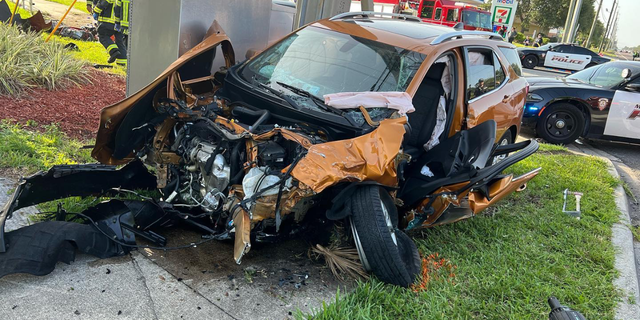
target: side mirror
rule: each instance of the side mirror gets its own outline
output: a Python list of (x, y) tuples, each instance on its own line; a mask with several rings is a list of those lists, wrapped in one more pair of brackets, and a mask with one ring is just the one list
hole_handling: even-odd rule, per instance
[(630, 83), (625, 85), (625, 90), (632, 92), (640, 92), (640, 84), (636, 83)]

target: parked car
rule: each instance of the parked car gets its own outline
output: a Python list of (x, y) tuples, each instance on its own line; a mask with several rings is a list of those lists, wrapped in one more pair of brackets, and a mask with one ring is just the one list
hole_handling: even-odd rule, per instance
[(518, 48), (518, 53), (524, 67), (530, 69), (537, 67), (545, 67), (577, 71), (611, 61), (609, 58), (603, 57), (596, 53), (588, 49), (572, 44), (554, 43), (550, 43), (537, 48)]
[(523, 118), (523, 126), (534, 131), (540, 137), (551, 143), (562, 144), (570, 143), (579, 137), (593, 138), (640, 143), (640, 62), (624, 61), (608, 62), (566, 77), (548, 78), (529, 78), (530, 87)]
[[(451, 223), (474, 215), (520, 188), (538, 173), (537, 169), (520, 176), (501, 174), (504, 169), (530, 155), (538, 149), (535, 140), (512, 144), (519, 131), (527, 89), (515, 48), (494, 34), (457, 30), (413, 21), (397, 15), (350, 13), (311, 23), (244, 62), (236, 65), (232, 45), (222, 30), (212, 27), (209, 37), (181, 57), (149, 85), (123, 101), (102, 109), (93, 157), (105, 165), (127, 165), (118, 170), (110, 166), (85, 165), (57, 167), (23, 181), (0, 215), (2, 225), (15, 209), (67, 196), (85, 196), (145, 187), (160, 190), (161, 198), (138, 201), (112, 200), (74, 216), (93, 222), (92, 237), (74, 236), (76, 246), (94, 254), (93, 246), (100, 245), (100, 256), (115, 255), (132, 242), (134, 234), (163, 246), (163, 237), (153, 231), (158, 227), (180, 222), (200, 228), (215, 240), (235, 239), (233, 258), (238, 264), (254, 242), (271, 242), (309, 230), (317, 230), (326, 221), (342, 221), (352, 236), (363, 266), (385, 282), (408, 287), (420, 271), (421, 261), (415, 243), (403, 231)], [(5, 255), (21, 245), (13, 243), (7, 248), (4, 235), (0, 240), (0, 251)], [(212, 73), (214, 56), (223, 55), (226, 66)], [(147, 166), (153, 168), (154, 184), (149, 187)], [(20, 232), (35, 225), (12, 231), (13, 239), (20, 239)], [(95, 236), (96, 230), (106, 236), (107, 245)], [(55, 262), (59, 255), (46, 255)], [(37, 260), (31, 257), (22, 267)]]

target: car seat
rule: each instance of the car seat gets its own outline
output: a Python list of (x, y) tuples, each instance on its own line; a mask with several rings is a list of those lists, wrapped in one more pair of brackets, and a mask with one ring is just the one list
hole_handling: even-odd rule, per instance
[(436, 125), (437, 115), (437, 109), (440, 97), (444, 95), (444, 90), (441, 80), (443, 72), (446, 67), (446, 63), (435, 63), (430, 68), (415, 94), (412, 101), (416, 111), (408, 114), (408, 121), (412, 129), (405, 138), (404, 152), (409, 154), (414, 158), (416, 158), (425, 151), (423, 145), (428, 142)]

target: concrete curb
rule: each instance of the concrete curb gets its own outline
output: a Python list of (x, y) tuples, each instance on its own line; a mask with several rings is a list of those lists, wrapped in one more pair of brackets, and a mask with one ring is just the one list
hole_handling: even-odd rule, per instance
[[(628, 199), (622, 185), (618, 185), (614, 191), (616, 205), (620, 213), (619, 217), (620, 221), (612, 226), (612, 242), (616, 251), (615, 258), (615, 267), (619, 274), (618, 278), (613, 281), (613, 284), (621, 291), (623, 295), (616, 308), (615, 319), (626, 320), (640, 320), (640, 287), (636, 270), (634, 246), (632, 233), (629, 227), (631, 223), (628, 206)], [(607, 162), (609, 173), (617, 179), (621, 179), (620, 175), (609, 157), (615, 158), (600, 150), (593, 150), (588, 146), (582, 145), (578, 147), (579, 151), (571, 150), (576, 153), (586, 155), (594, 156), (602, 159)]]

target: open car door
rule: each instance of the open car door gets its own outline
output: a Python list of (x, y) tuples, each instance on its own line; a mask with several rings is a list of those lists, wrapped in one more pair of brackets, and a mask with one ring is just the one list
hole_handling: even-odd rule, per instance
[[(488, 120), (468, 130), (462, 131), (444, 141), (409, 164), (404, 175), (405, 181), (398, 193), (407, 211), (404, 227), (410, 229), (451, 223), (474, 215), (518, 189), (523, 188), (526, 182), (538, 174), (539, 168), (518, 177), (512, 175), (502, 174), (503, 170), (533, 154), (538, 148), (538, 143), (533, 140), (502, 146), (495, 146), (496, 124), (495, 120)], [(501, 161), (489, 166), (486, 165), (490, 158), (508, 153), (512, 154)]]

